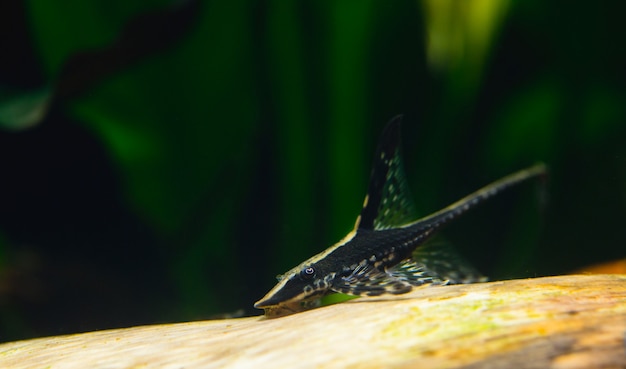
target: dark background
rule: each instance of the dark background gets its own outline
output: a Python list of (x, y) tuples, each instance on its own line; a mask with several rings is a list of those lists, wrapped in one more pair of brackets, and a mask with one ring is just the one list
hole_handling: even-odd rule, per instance
[(626, 50), (624, 46), (623, 7), (620, 2), (466, 1), (175, 1), (69, 0), (62, 2), (31, 0), (0, 3), (0, 341), (151, 323), (204, 319), (243, 309), (246, 314), (261, 314), (250, 306), (276, 282), (273, 277), (332, 244), (350, 230), (362, 204), (377, 136), (391, 116), (404, 113), (403, 137), (406, 169), (418, 210), (423, 216), (508, 173), (544, 160), (551, 169), (547, 200), (542, 208), (537, 186), (529, 185), (502, 195), (449, 227), (444, 235), (474, 264), (493, 279), (562, 274), (586, 265), (623, 258), (626, 241)]

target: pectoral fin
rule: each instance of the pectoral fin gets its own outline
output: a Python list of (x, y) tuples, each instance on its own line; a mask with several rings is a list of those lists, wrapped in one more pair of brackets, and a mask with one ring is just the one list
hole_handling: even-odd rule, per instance
[(360, 296), (378, 296), (386, 294), (394, 294), (394, 295), (406, 293), (412, 290), (412, 285), (372, 266), (364, 263), (362, 263), (349, 275), (337, 278), (333, 283), (331, 289), (336, 292)]
[(394, 278), (398, 280), (403, 281), (413, 286), (419, 286), (428, 284), (439, 285), (444, 285), (449, 283), (449, 280), (431, 270), (424, 264), (411, 259), (408, 259), (401, 262), (387, 271)]

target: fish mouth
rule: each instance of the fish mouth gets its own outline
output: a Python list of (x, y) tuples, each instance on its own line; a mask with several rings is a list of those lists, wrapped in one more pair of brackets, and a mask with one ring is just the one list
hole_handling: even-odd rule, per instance
[(275, 305), (264, 309), (264, 314), (266, 318), (276, 318), (294, 314), (302, 311), (299, 305), (295, 307), (291, 304), (282, 304), (280, 305)]
[(264, 298), (255, 303), (253, 307), (260, 309), (264, 309), (264, 315), (268, 318), (275, 318), (293, 314), (305, 311), (319, 306), (320, 302), (319, 298), (315, 299), (296, 300), (285, 302), (286, 301), (277, 302), (271, 298), (266, 299)]
[(264, 314), (266, 318), (275, 318), (293, 314), (303, 311), (303, 309), (300, 301), (285, 302), (279, 303), (272, 303), (271, 299), (263, 299), (254, 304), (254, 307), (258, 309), (264, 309)]

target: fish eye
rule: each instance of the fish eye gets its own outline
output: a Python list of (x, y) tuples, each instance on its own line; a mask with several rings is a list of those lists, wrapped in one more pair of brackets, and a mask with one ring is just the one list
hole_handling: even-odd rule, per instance
[(303, 269), (302, 270), (300, 273), (300, 277), (303, 279), (307, 280), (311, 278), (315, 275), (315, 269), (312, 267), (308, 267)]

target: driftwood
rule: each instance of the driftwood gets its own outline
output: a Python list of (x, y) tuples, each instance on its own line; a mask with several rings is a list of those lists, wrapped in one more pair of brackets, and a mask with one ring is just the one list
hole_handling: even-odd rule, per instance
[(0, 345), (0, 368), (256, 368), (586, 368), (626, 368), (626, 275), (576, 275), (464, 285), (422, 288), (406, 295), (384, 298), (362, 298), (277, 319), (257, 317), (136, 327), (19, 341)]

